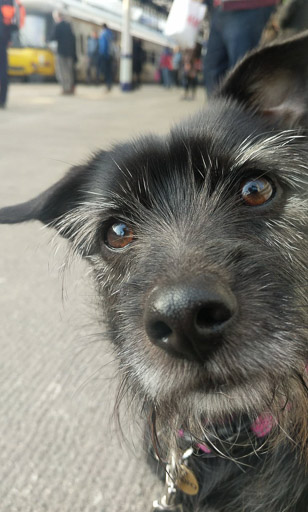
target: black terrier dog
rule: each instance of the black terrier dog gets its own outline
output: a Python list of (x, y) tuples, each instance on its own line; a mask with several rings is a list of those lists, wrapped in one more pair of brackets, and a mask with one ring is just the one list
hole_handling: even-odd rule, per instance
[(290, 40), (260, 49), (249, 55), (232, 71), (205, 111), (173, 129), (167, 138), (150, 136), (100, 152), (85, 166), (73, 168), (62, 180), (28, 203), (0, 209), (0, 223), (14, 223), (36, 219), (57, 229), (93, 267), (109, 333), (119, 360), (124, 385), (136, 396), (141, 412), (149, 422), (147, 438), (152, 451), (166, 468), (166, 495), (153, 504), (153, 510), (216, 512), (308, 512), (308, 393), (307, 389), (308, 353), (308, 306), (307, 293), (308, 219), (307, 168), (308, 32)]

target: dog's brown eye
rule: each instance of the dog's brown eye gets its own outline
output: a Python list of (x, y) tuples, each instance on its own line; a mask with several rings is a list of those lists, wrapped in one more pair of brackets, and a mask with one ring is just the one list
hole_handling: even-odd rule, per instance
[(250, 179), (243, 183), (241, 190), (241, 194), (243, 199), (248, 206), (257, 206), (261, 205), (265, 203), (273, 196), (274, 190), (273, 186), (267, 179), (263, 178), (259, 178), (257, 179)]
[(119, 222), (113, 224), (108, 228), (105, 239), (106, 244), (111, 248), (116, 249), (122, 249), (128, 245), (133, 241), (134, 235), (132, 228), (128, 225), (123, 222)]

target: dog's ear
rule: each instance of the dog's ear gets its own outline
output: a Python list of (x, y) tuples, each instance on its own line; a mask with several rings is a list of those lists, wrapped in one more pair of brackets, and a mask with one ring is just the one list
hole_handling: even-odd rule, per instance
[(219, 96), (232, 97), (245, 106), (256, 111), (269, 120), (289, 128), (299, 125), (307, 127), (308, 125), (308, 30), (295, 37), (261, 48), (249, 54), (237, 65), (227, 78), (218, 91)]
[(84, 192), (87, 179), (87, 168), (83, 166), (76, 166), (71, 169), (63, 178), (38, 196), (26, 202), (13, 206), (4, 207), (0, 209), (0, 223), (7, 224), (18, 223), (33, 220), (38, 220), (45, 224), (50, 224), (57, 227), (57, 220), (61, 219), (64, 215), (75, 208), (84, 200), (85, 192)]

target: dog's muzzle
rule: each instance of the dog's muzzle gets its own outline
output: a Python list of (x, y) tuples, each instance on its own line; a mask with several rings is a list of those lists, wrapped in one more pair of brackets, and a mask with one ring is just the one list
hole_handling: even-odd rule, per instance
[(212, 351), (220, 345), (223, 335), (233, 320), (237, 310), (237, 302), (233, 293), (227, 285), (222, 283), (215, 276), (207, 276), (193, 281), (185, 281), (157, 286), (151, 291), (146, 301), (144, 317), (145, 329), (149, 339), (153, 344), (167, 351), (171, 354), (180, 357), (184, 357), (190, 360), (204, 361)]

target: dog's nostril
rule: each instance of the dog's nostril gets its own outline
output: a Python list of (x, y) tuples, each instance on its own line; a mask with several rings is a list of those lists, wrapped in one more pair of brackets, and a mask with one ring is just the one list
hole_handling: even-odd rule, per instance
[(169, 336), (172, 334), (172, 330), (165, 322), (161, 321), (156, 321), (151, 325), (149, 329), (149, 333), (151, 338), (157, 341), (161, 341), (167, 343), (168, 341)]
[(196, 319), (196, 324), (197, 328), (204, 329), (212, 328), (216, 325), (220, 325), (224, 323), (231, 318), (232, 312), (224, 304), (220, 303), (213, 303), (205, 306), (200, 309), (197, 314)]
[(152, 290), (146, 300), (144, 312), (144, 328), (150, 342), (173, 355), (191, 360), (204, 361), (212, 351), (224, 341), (225, 330), (229, 325), (237, 309), (236, 299), (229, 287), (222, 284), (213, 277), (209, 276), (199, 281), (183, 282), (156, 287)]

